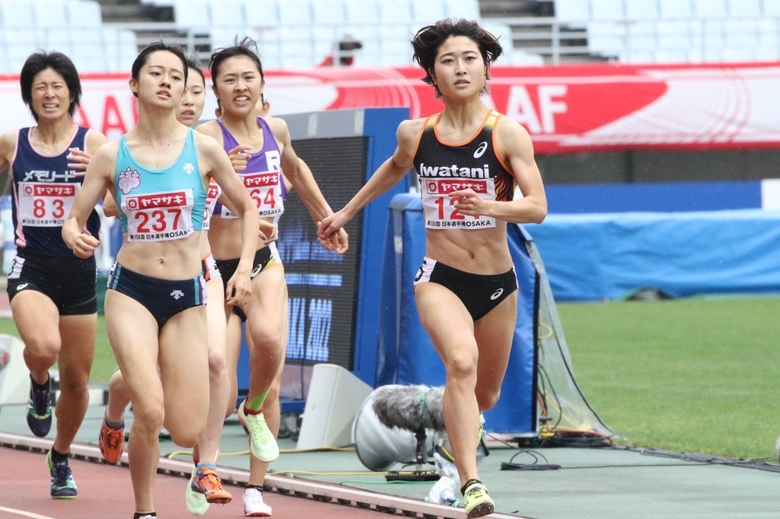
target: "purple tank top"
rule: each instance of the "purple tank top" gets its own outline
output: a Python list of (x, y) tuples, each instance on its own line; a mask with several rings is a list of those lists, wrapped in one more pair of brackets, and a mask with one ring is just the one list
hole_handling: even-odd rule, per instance
[[(271, 217), (278, 220), (284, 210), (284, 200), (286, 193), (281, 171), (281, 155), (279, 147), (269, 126), (262, 118), (257, 117), (258, 124), (263, 132), (264, 142), (262, 149), (250, 154), (245, 171), (237, 173), (250, 195), (256, 203), (260, 217)], [(223, 145), (226, 153), (240, 145), (219, 119), (216, 119), (223, 133)], [(223, 218), (238, 218), (228, 208), (217, 202), (215, 205), (213, 215)]]

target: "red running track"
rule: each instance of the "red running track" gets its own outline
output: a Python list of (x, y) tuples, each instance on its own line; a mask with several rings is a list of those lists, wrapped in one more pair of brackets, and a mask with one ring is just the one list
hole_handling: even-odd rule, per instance
[[(50, 479), (43, 454), (31, 451), (0, 447), (0, 519), (132, 519), (134, 506), (129, 470), (124, 467), (91, 462), (71, 458), (70, 462), (79, 491), (78, 499), (72, 500), (52, 500), (49, 494)], [(273, 509), (273, 519), (323, 519), (327, 518), (350, 519), (380, 519), (397, 515), (372, 510), (273, 493), (266, 493), (266, 501)], [(192, 519), (185, 506), (184, 495), (187, 479), (159, 473), (156, 478), (154, 501), (159, 519)], [(212, 505), (203, 518), (233, 518), (244, 517), (242, 502), (243, 487), (225, 486), (235, 499), (228, 505)]]

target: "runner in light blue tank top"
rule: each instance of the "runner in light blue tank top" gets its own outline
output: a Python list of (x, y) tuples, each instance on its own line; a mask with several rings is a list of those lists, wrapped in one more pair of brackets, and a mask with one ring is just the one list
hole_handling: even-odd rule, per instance
[(176, 162), (168, 168), (160, 169), (151, 169), (140, 166), (135, 160), (127, 147), (124, 135), (120, 140), (117, 156), (115, 180), (115, 201), (120, 210), (120, 218), (123, 232), (128, 233), (128, 241), (153, 241), (182, 238), (202, 229), (207, 194), (200, 173), (194, 141), (193, 130), (189, 129), (183, 150)]
[(144, 48), (132, 64), (129, 86), (138, 103), (138, 124), (120, 141), (110, 142), (98, 149), (88, 166), (82, 186), (62, 230), (62, 239), (77, 257), (90, 257), (101, 243), (82, 230), (90, 209), (110, 191), (112, 199), (123, 213), (123, 242), (108, 282), (105, 303), (106, 329), (136, 413), (130, 434), (133, 446), (128, 452), (135, 505), (134, 518), (155, 517), (153, 490), (159, 454), (159, 432), (164, 424), (175, 444), (188, 448), (200, 442), (205, 432), (210, 408), (208, 328), (200, 250), (208, 182), (214, 178), (238, 216), (240, 266), (226, 284), (224, 298), (231, 304), (246, 305), (252, 293), (250, 273), (260, 225), (254, 202), (234, 172), (230, 159), (214, 139), (196, 134), (177, 120), (176, 110), (185, 93), (188, 71), (187, 59), (181, 47), (157, 41)]

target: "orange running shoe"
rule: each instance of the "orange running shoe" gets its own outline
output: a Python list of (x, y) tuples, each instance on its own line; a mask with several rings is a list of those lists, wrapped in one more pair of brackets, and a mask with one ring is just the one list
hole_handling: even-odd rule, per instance
[(199, 493), (204, 495), (208, 503), (225, 504), (230, 503), (232, 499), (232, 495), (223, 489), (220, 478), (216, 471), (206, 467), (200, 467), (196, 472), (191, 480), (191, 490), (196, 493)]
[(122, 422), (122, 426), (118, 429), (111, 428), (104, 419), (101, 428), (98, 443), (100, 451), (104, 459), (110, 464), (119, 464), (123, 453), (125, 440), (124, 435), (124, 422)]

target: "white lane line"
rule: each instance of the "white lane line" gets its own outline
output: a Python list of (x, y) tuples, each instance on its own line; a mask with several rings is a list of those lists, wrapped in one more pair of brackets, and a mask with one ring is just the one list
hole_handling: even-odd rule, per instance
[(6, 512), (33, 519), (56, 519), (51, 517), (33, 513), (14, 509), (4, 507), (0, 506), (0, 511)]

